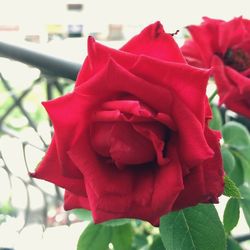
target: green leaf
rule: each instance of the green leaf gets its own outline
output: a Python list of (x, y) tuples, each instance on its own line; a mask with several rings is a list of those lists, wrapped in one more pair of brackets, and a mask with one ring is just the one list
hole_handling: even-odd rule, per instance
[(165, 250), (165, 248), (162, 241), (160, 236), (157, 236), (154, 240), (152, 244), (149, 249), (150, 250)]
[(242, 198), (243, 197), (245, 199), (246, 199), (250, 200), (250, 187), (245, 185), (243, 185), (239, 187), (239, 190)]
[(225, 250), (226, 246), (225, 233), (222, 225), (219, 218), (216, 210), (214, 206), (210, 204), (200, 204), (200, 205), (175, 212), (173, 212), (161, 218), (160, 223), (160, 229), (162, 240), (164, 245), (167, 250), (212, 250)]
[(250, 140), (248, 131), (246, 128), (246, 127), (239, 123), (233, 121), (229, 121), (231, 122), (228, 122), (223, 126), (222, 131), (224, 142), (230, 146), (237, 149), (242, 149), (248, 147), (250, 144)]
[(225, 147), (222, 147), (221, 150), (223, 161), (223, 163), (225, 171), (228, 175), (234, 170), (235, 164), (235, 159), (233, 155), (229, 149)]
[(243, 155), (239, 153), (235, 153), (236, 159), (237, 161), (238, 159), (238, 165), (241, 165), (241, 167), (243, 171), (243, 181), (245, 181), (249, 183), (250, 183), (250, 161), (247, 160)]
[(102, 223), (102, 225), (107, 226), (118, 226), (126, 224), (131, 222), (131, 219), (113, 219), (115, 220), (110, 220)]
[(86, 250), (84, 249), (98, 250), (102, 249), (103, 250), (108, 250), (108, 246), (111, 240), (112, 235), (112, 231), (111, 227), (107, 227), (100, 224), (90, 224), (83, 232), (80, 237), (77, 246), (77, 250)]
[(140, 249), (141, 249), (148, 245), (148, 241), (146, 237), (146, 235), (142, 234), (137, 234), (134, 236), (133, 245), (132, 243), (133, 249), (137, 250)]
[(236, 198), (241, 198), (240, 192), (234, 182), (227, 176), (225, 176), (224, 179), (224, 193), (222, 193), (226, 196)]
[(224, 227), (226, 232), (229, 233), (230, 233), (233, 228), (237, 226), (239, 219), (240, 212), (239, 208), (239, 200), (234, 198), (230, 198), (227, 203), (226, 207), (224, 211), (223, 220)]
[(234, 183), (235, 183), (237, 187), (238, 186), (242, 185), (244, 182), (244, 171), (242, 165), (242, 163), (239, 157), (237, 156), (235, 156), (235, 166), (233, 170), (229, 175), (229, 176)]
[(242, 208), (244, 215), (244, 216), (249, 227), (250, 227), (250, 200), (242, 199), (244, 200), (240, 200), (240, 204)]
[(230, 237), (227, 239), (227, 250), (242, 250), (242, 249), (238, 243), (238, 242), (233, 239)]
[(213, 116), (213, 117), (209, 124), (210, 128), (214, 130), (221, 130), (222, 126), (222, 119), (221, 114), (217, 106), (215, 105), (211, 105)]
[(132, 245), (133, 233), (132, 227), (130, 223), (129, 225), (128, 223), (121, 226), (117, 226), (117, 227), (112, 226), (112, 236), (111, 243), (113, 244), (114, 250), (131, 250)]
[(72, 212), (72, 213), (76, 215), (78, 219), (85, 221), (89, 221), (93, 222), (92, 214), (91, 211), (84, 209), (74, 209), (70, 211)]

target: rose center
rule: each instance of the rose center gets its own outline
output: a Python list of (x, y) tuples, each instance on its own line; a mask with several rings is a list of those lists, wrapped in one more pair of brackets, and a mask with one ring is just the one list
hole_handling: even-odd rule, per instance
[(101, 158), (109, 163), (114, 164), (117, 168), (122, 169), (128, 166), (142, 166), (148, 163), (153, 162), (159, 158), (159, 153), (162, 158), (166, 158), (166, 127), (159, 124), (160, 123), (144, 124), (143, 126), (136, 124), (131, 124), (127, 122), (104, 123), (100, 122), (92, 124), (91, 129), (91, 143), (94, 150)]
[(229, 66), (240, 72), (244, 71), (250, 67), (250, 54), (240, 48), (236, 49), (229, 48), (224, 55), (223, 58), (224, 63)]

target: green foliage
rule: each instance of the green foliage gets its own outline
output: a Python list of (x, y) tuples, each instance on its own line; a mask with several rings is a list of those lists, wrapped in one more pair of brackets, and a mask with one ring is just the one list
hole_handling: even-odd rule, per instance
[(70, 211), (77, 216), (80, 220), (86, 221), (90, 221), (92, 222), (93, 220), (91, 211), (84, 209), (74, 209)]
[(225, 233), (222, 225), (220, 221), (216, 210), (213, 205), (207, 205), (202, 204), (176, 212), (173, 212), (161, 218), (160, 229), (162, 240), (164, 245), (167, 250), (212, 250), (225, 250), (226, 246)]
[(148, 243), (147, 236), (145, 234), (139, 233), (138, 235), (138, 233), (134, 235), (134, 238), (132, 244), (132, 248), (133, 250), (144, 249), (146, 248), (147, 250)]
[(239, 190), (242, 198), (250, 200), (250, 187), (245, 185), (243, 185), (239, 187)]
[(250, 200), (244, 199), (240, 201), (241, 208), (242, 208), (246, 221), (249, 227), (250, 227)]
[(77, 250), (83, 250), (87, 249), (92, 250), (101, 250), (99, 249), (107, 250), (112, 236), (112, 230), (102, 225), (100, 225), (90, 224), (83, 232), (81, 235), (77, 245)]
[(118, 226), (109, 226), (101, 224), (93, 224), (91, 223), (83, 232), (80, 237), (77, 246), (77, 250), (101, 250), (99, 249), (108, 250), (110, 242), (113, 246), (113, 250), (119, 250), (121, 249), (126, 250), (130, 250), (132, 246), (133, 235), (133, 231), (132, 227), (130, 223), (128, 223)]
[(219, 110), (217, 106), (215, 105), (211, 105), (213, 116), (213, 117), (209, 124), (210, 128), (216, 130), (221, 130), (222, 128), (222, 118)]
[(165, 250), (165, 248), (162, 241), (160, 236), (159, 236), (155, 237), (155, 238), (152, 244), (149, 249), (150, 250)]
[(222, 133), (225, 144), (227, 144), (231, 147), (240, 150), (250, 146), (250, 139), (249, 134), (246, 128), (242, 124), (232, 121), (230, 121), (225, 124), (222, 129)]
[(223, 218), (223, 222), (225, 230), (228, 233), (230, 233), (233, 228), (237, 226), (239, 219), (240, 212), (239, 208), (240, 208), (239, 204), (239, 200), (235, 198), (230, 198), (227, 203), (224, 213)]
[(221, 147), (221, 151), (222, 155), (224, 168), (226, 173), (228, 174), (226, 175), (230, 175), (234, 169), (235, 168), (235, 164), (236, 164), (234, 156), (229, 149), (225, 147)]
[(108, 221), (107, 221), (103, 223), (102, 224), (102, 225), (111, 226), (118, 226), (123, 225), (129, 223), (130, 223), (131, 220), (129, 219), (116, 219)]
[(248, 131), (242, 124), (235, 122), (228, 122), (222, 127), (222, 131), (224, 143), (221, 150), (223, 158), (223, 162), (225, 171), (228, 175), (235, 183), (237, 186), (241, 186), (246, 182), (250, 183), (250, 135)]
[[(222, 147), (222, 151), (223, 161), (225, 172), (229, 175), (225, 179), (225, 187), (224, 194), (230, 197), (239, 198), (241, 197), (241, 200), (234, 199), (230, 199), (228, 203), (224, 212), (224, 221), (225, 231), (229, 233), (236, 225), (238, 221), (239, 213), (239, 206), (242, 208), (244, 216), (250, 228), (250, 186), (249, 188), (250, 180), (250, 135), (246, 127), (239, 123), (235, 122), (228, 122), (222, 127), (222, 131), (224, 143)], [(230, 238), (228, 241), (228, 249), (240, 249), (238, 245)]]
[(225, 176), (224, 179), (224, 193), (222, 193), (226, 196), (235, 198), (239, 198), (241, 197), (239, 189), (237, 187), (233, 181), (227, 176)]
[(111, 226), (112, 234), (111, 242), (113, 245), (113, 249), (115, 250), (119, 250), (121, 249), (126, 250), (130, 250), (132, 245), (133, 233), (132, 228), (130, 223), (126, 223), (128, 224), (124, 224), (121, 226), (115, 226), (117, 227)]

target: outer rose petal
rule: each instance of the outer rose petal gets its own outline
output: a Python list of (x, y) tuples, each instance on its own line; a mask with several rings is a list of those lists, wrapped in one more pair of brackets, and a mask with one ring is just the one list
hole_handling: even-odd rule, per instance
[(88, 42), (88, 56), (83, 65), (78, 75), (76, 82), (76, 88), (92, 76), (98, 72), (108, 61), (110, 57), (119, 62), (123, 67), (127, 68), (131, 67), (134, 62), (137, 58), (136, 54), (137, 55), (143, 54), (160, 59), (167, 60), (184, 63), (185, 61), (177, 45), (171, 35), (167, 34), (164, 30), (159, 21), (154, 24), (150, 25), (146, 28), (138, 35), (132, 39), (125, 45), (120, 49), (122, 50), (117, 50), (107, 47), (96, 42), (93, 37), (89, 37)]
[(206, 127), (205, 134), (210, 146), (215, 151), (214, 157), (205, 161), (198, 167), (192, 169), (188, 176), (184, 177), (184, 188), (174, 205), (174, 209), (181, 209), (189, 206), (193, 206), (199, 203), (203, 202), (204, 203), (209, 202), (218, 203), (218, 198), (222, 193), (224, 188), (223, 177), (224, 173), (223, 170), (219, 142), (218, 134), (214, 132), (207, 128)]
[(62, 175), (62, 169), (60, 165), (60, 163), (58, 159), (58, 155), (56, 146), (55, 137), (54, 137), (48, 149), (44, 158), (37, 168), (35, 173), (33, 173), (29, 174), (33, 177), (49, 181), (74, 193), (80, 195), (86, 195), (84, 180), (83, 176), (80, 174), (77, 179), (73, 178), (69, 178)]
[(77, 208), (82, 208), (90, 210), (90, 208), (87, 196), (85, 196), (77, 195), (66, 190), (64, 196), (64, 208), (65, 210), (69, 210)]
[[(191, 35), (194, 42), (199, 49), (200, 53), (200, 58), (202, 58), (203, 64), (204, 66), (209, 68), (211, 63), (212, 57), (214, 53), (214, 51), (218, 51), (218, 33), (218, 23), (220, 23), (219, 19), (218, 22), (209, 23), (203, 22), (199, 27), (198, 25), (194, 25), (188, 26), (188, 29)], [(185, 52), (185, 49), (182, 51)]]
[(249, 80), (248, 78), (242, 76), (229, 67), (225, 67), (223, 63), (219, 58), (215, 56), (212, 63), (214, 68), (214, 77), (217, 85), (218, 91), (220, 98), (220, 104), (224, 103), (228, 108), (245, 116), (250, 117), (250, 104), (248, 96), (249, 92), (250, 93), (248, 84)]
[(226, 65), (225, 70), (228, 77), (239, 91), (243, 98), (244, 94), (246, 98), (249, 98), (250, 90), (250, 78), (244, 76), (239, 72), (230, 67), (227, 67)]
[(227, 49), (232, 47), (237, 44), (241, 43), (243, 41), (247, 34), (247, 32), (245, 29), (244, 24), (242, 21), (242, 17), (238, 17), (240, 18), (235, 18), (232, 20), (228, 22), (224, 22), (220, 24), (219, 29), (219, 40), (220, 51), (222, 54), (226, 53)]
[(249, 34), (250, 34), (250, 20), (246, 19), (242, 19), (242, 23), (243, 22), (246, 29)]
[(134, 96), (142, 100), (145, 104), (153, 109), (163, 113), (170, 114), (173, 98), (169, 90), (161, 86), (157, 86), (142, 79), (129, 72), (129, 71), (122, 67), (112, 60), (110, 60), (106, 67), (101, 71), (94, 77), (84, 84), (75, 89), (75, 93), (84, 96), (89, 95), (94, 96), (100, 100), (105, 95), (106, 101), (109, 96), (116, 96), (120, 93), (126, 93)]
[[(170, 90), (178, 99), (182, 100), (184, 104), (188, 106), (197, 117), (202, 124), (204, 120), (205, 105), (204, 100), (206, 97), (206, 92), (207, 82), (210, 75), (210, 70), (204, 70), (189, 66), (184, 64), (168, 62), (158, 61), (148, 57), (141, 56), (136, 63), (132, 69), (133, 73), (157, 86), (162, 86)], [(196, 81), (193, 81), (195, 77)], [(199, 86), (196, 84), (199, 83)], [(192, 98), (189, 97), (192, 95)]]
[(189, 39), (188, 40), (187, 39), (181, 49), (181, 50), (184, 56), (185, 54), (185, 59), (187, 60), (188, 64), (197, 67), (204, 67), (201, 55), (200, 56), (200, 51), (198, 46), (193, 40)]
[(182, 55), (178, 46), (171, 35), (166, 33), (165, 32), (160, 22), (155, 22), (157, 23), (152, 24), (147, 27), (138, 35), (134, 37), (126, 44), (120, 49), (134, 54), (141, 55), (145, 55), (166, 61), (171, 61), (176, 62), (185, 63), (185, 60)]
[[(74, 142), (75, 138), (77, 138), (81, 132), (87, 125), (87, 119), (83, 118), (86, 114), (87, 100), (83, 100), (77, 95), (69, 94), (62, 97), (43, 103), (52, 121), (55, 131), (55, 140), (57, 147), (58, 154), (58, 158), (60, 163), (62, 174), (69, 177), (78, 178), (81, 174), (77, 167), (74, 165), (65, 152), (67, 152), (71, 146)], [(74, 110), (74, 112), (71, 111)], [(74, 131), (74, 133), (71, 132)]]
[(107, 47), (97, 42), (96, 42), (94, 38), (90, 36), (89, 38), (88, 36), (88, 57), (86, 58), (82, 67), (78, 74), (75, 87), (77, 87), (83, 83), (88, 80), (93, 76), (97, 74), (107, 63), (110, 59), (111, 58), (119, 62), (122, 66), (126, 68), (130, 68), (136, 60), (138, 56), (137, 55)]

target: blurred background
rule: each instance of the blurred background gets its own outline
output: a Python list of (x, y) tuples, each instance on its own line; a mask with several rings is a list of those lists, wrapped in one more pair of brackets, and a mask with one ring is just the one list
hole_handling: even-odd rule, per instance
[[(117, 49), (130, 38), (135, 35), (145, 26), (158, 20), (162, 22), (167, 32), (173, 33), (177, 30), (181, 31), (174, 37), (180, 46), (186, 33), (184, 27), (189, 24), (199, 24), (203, 15), (226, 20), (242, 15), (246, 18), (250, 19), (250, 0), (227, 1), (223, 0), (191, 0), (187, 1), (153, 0), (63, 0), (45, 1), (31, 0), (0, 0), (0, 249), (14, 249), (18, 250), (41, 249), (76, 249), (76, 245), (79, 235), (87, 223), (79, 220), (75, 213), (65, 212), (62, 207), (63, 190), (42, 181), (30, 179), (27, 171), (33, 171), (43, 156), (51, 140), (53, 130), (46, 114), (41, 106), (41, 102), (64, 94), (72, 90), (74, 81), (78, 70), (86, 55), (86, 38), (90, 35), (100, 42)], [(245, 222), (242, 218), (239, 225), (234, 231), (235, 235), (249, 233), (249, 229)], [(224, 203), (223, 199), (217, 210), (222, 214)]]

